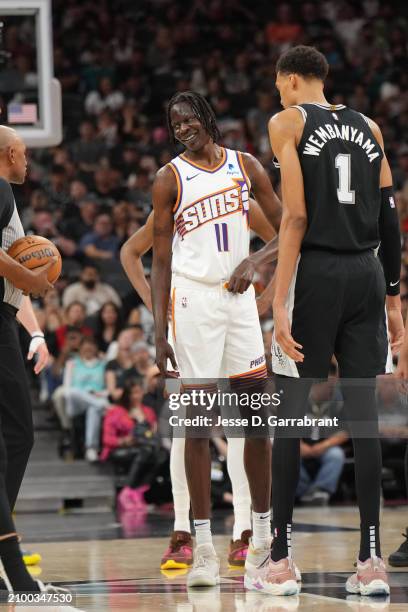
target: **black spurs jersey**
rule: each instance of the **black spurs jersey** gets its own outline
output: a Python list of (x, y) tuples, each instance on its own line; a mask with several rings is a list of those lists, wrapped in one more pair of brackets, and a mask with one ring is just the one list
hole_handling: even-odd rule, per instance
[(303, 115), (305, 122), (304, 129), (298, 150), (303, 176), (308, 220), (307, 229), (302, 245), (302, 249), (319, 248), (333, 251), (358, 252), (377, 247), (380, 241), (378, 224), (381, 204), (381, 195), (379, 186), (381, 161), (383, 156), (382, 149), (376, 140), (365, 116), (342, 105), (323, 105), (314, 103), (295, 106)]

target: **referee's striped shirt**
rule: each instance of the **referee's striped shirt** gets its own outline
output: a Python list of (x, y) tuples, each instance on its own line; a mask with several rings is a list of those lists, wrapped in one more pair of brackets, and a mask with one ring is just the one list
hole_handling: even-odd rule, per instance
[[(24, 229), (20, 220), (11, 186), (5, 179), (0, 177), (0, 214), (1, 248), (7, 252), (10, 246), (18, 239), (25, 235)], [(22, 298), (22, 291), (14, 286), (10, 281), (5, 278), (0, 276), (0, 301), (12, 305), (19, 310)]]

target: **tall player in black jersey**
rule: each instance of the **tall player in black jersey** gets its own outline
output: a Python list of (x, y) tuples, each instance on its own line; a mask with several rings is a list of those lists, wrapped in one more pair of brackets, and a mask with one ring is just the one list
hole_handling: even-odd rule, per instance
[[(343, 105), (330, 105), (322, 92), (329, 65), (323, 55), (312, 47), (298, 46), (287, 51), (278, 61), (276, 83), (284, 110), (270, 119), (269, 130), (272, 149), (280, 164), (282, 181), (283, 209), (275, 296), (273, 304), (275, 329), (272, 349), (273, 369), (285, 391), (278, 416), (292, 416), (300, 412), (309, 388), (307, 379), (327, 377), (329, 364), (333, 353), (338, 361), (345, 407), (344, 411), (353, 437), (357, 493), (361, 522), (361, 539), (356, 573), (347, 580), (347, 591), (367, 595), (389, 593), (389, 585), (380, 549), (379, 523), (381, 456), (375, 400), (375, 386), (368, 380), (385, 371), (387, 356), (387, 337), (384, 316), (385, 296), (392, 324), (391, 339), (396, 345), (403, 337), (403, 327), (399, 301), (400, 249), (398, 220), (392, 193), (392, 180), (380, 130), (373, 121)], [(297, 592), (290, 543), (294, 497), (299, 471), (299, 439), (287, 437), (283, 433), (276, 435), (273, 450), (273, 511), (276, 533), (265, 578), (267, 590), (282, 594)], [(366, 423), (368, 437), (359, 437), (355, 420)], [(384, 271), (375, 253), (382, 241)]]

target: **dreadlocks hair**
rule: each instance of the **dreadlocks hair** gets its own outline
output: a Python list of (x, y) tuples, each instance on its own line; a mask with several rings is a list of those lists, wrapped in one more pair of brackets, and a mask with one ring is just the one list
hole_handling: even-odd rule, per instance
[(195, 116), (210, 136), (215, 143), (221, 140), (221, 134), (217, 125), (214, 112), (204, 96), (196, 92), (190, 91), (176, 93), (170, 100), (167, 106), (167, 124), (170, 137), (174, 145), (175, 145), (177, 141), (174, 135), (174, 131), (172, 127), (170, 115), (172, 107), (176, 104), (184, 102), (189, 104)]

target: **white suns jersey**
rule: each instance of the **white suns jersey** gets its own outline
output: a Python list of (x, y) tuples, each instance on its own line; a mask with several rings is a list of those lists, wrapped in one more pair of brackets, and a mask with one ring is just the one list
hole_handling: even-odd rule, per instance
[(206, 283), (215, 283), (228, 280), (236, 266), (249, 254), (249, 201), (250, 183), (245, 171), (241, 153), (233, 150), (222, 148), (222, 161), (213, 169), (205, 168), (187, 159), (183, 154), (173, 159), (169, 164), (175, 175), (178, 187), (178, 195), (174, 210), (174, 231), (172, 265), (173, 273)]

